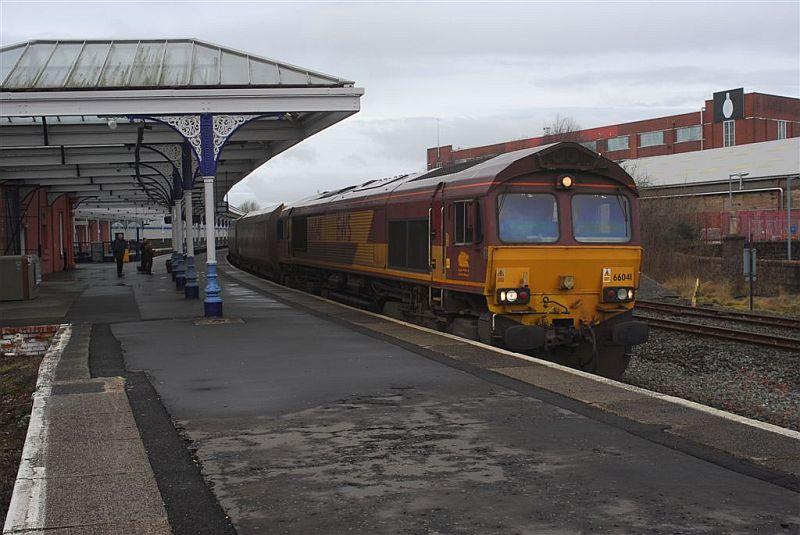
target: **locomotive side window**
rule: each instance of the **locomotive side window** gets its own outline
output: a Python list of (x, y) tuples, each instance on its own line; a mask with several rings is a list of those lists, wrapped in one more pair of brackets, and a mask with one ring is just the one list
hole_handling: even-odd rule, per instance
[(454, 213), (454, 245), (460, 245), (473, 243), (475, 234), (474, 229), (474, 203), (471, 201), (460, 201), (453, 203)]
[(402, 220), (389, 222), (388, 249), (388, 262), (390, 267), (403, 269), (427, 271), (429, 269), (428, 262), (428, 240), (427, 236), (428, 230), (428, 220)]
[(555, 242), (559, 239), (558, 220), (558, 211), (555, 197), (551, 194), (513, 193), (498, 195), (498, 210), (499, 236), (501, 241), (507, 243), (550, 243)]
[(630, 241), (631, 237), (630, 208), (628, 199), (621, 195), (589, 194), (577, 194), (572, 197), (572, 215), (573, 233), (576, 241), (583, 242), (611, 242), (620, 243)]
[(302, 252), (307, 251), (308, 236), (307, 235), (307, 217), (293, 217), (291, 221), (292, 225), (291, 230), (291, 242), (293, 251)]

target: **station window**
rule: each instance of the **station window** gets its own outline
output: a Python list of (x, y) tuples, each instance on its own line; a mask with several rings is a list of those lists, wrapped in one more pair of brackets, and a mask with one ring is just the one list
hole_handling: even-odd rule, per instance
[(723, 121), (723, 147), (735, 146), (735, 123), (733, 120)]
[(779, 120), (778, 123), (778, 134), (777, 139), (786, 139), (787, 137), (787, 128), (788, 122), (783, 120)]
[(614, 138), (608, 139), (607, 148), (608, 152), (620, 150), (625, 150), (629, 148), (629, 136), (619, 136)]
[(595, 152), (597, 152), (597, 141), (589, 141), (587, 142), (582, 142), (579, 144)]
[(471, 201), (461, 201), (453, 203), (454, 221), (454, 244), (458, 245), (474, 243), (474, 203)]
[(664, 136), (663, 131), (656, 131), (654, 132), (650, 132), (639, 134), (639, 147), (645, 147), (663, 145), (664, 143)]
[(701, 125), (695, 125), (693, 126), (677, 128), (676, 131), (676, 142), (680, 142), (697, 141), (701, 139), (702, 134)]
[(390, 267), (412, 270), (429, 271), (428, 258), (428, 220), (421, 220), (410, 220), (390, 221), (388, 231), (388, 263)]

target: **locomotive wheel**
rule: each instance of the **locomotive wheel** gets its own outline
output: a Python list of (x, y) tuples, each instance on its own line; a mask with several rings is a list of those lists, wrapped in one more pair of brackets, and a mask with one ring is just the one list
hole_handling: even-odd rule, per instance
[(624, 375), (630, 361), (630, 354), (627, 347), (623, 346), (609, 346), (603, 347), (601, 346), (598, 350), (599, 355), (596, 372), (597, 374), (611, 379), (618, 380)]
[(551, 353), (552, 360), (560, 364), (592, 373), (611, 379), (617, 380), (622, 377), (630, 361), (630, 356), (626, 347), (622, 346), (598, 346), (597, 351), (597, 361), (593, 363), (592, 346), (587, 343), (583, 343), (573, 350), (559, 349)]

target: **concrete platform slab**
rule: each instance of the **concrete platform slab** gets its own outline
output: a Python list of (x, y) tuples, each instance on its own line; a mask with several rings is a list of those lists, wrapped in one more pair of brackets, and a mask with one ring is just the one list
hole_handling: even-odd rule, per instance
[(113, 413), (105, 413), (83, 414), (72, 411), (64, 412), (55, 407), (48, 407), (49, 433), (50, 437), (56, 437), (60, 440), (75, 441), (92, 441), (137, 439), (139, 435), (135, 422), (129, 411)]
[(161, 522), (164, 518), (163, 504), (153, 478), (140, 473), (130, 474), (106, 474), (94, 476), (64, 477), (58, 478), (57, 485), (47, 485), (47, 511), (40, 529), (83, 526), (90, 526), (94, 524), (125, 524), (144, 521)]
[(531, 363), (525, 367), (517, 367), (493, 368), (499, 373), (574, 399), (591, 404), (603, 404), (626, 400), (637, 400), (645, 398), (641, 393), (616, 388), (615, 386), (585, 378), (566, 375), (559, 370)]
[(126, 412), (130, 410), (128, 400), (124, 392), (111, 394), (107, 393), (95, 394), (87, 394), (79, 396), (56, 396), (49, 402), (54, 411), (61, 415), (65, 416), (73, 413), (84, 414), (106, 414), (111, 413)]
[(132, 439), (122, 440), (71, 440), (59, 437), (49, 440), (47, 451), (42, 463), (46, 470), (38, 473), (33, 477), (44, 478), (54, 478), (96, 476), (128, 474), (142, 474), (146, 476), (150, 474), (147, 455), (138, 436)]

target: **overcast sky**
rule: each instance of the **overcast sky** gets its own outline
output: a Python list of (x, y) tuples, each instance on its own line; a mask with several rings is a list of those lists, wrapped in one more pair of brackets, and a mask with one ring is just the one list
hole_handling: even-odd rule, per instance
[(365, 91), (361, 112), (298, 145), (264, 165), (229, 193), (232, 205), (253, 198), (261, 204), (296, 200), (314, 192), (425, 168), (425, 148), (436, 145), (436, 124), (439, 119), (441, 144), (465, 147), (541, 135), (543, 125), (557, 114), (572, 116), (583, 128), (697, 110), (714, 91), (744, 86), (745, 90), (800, 97), (800, 2), (618, 2), (413, 3), (235, 2), (48, 2), (0, 0), (0, 41), (2, 45), (38, 38), (169, 38), (194, 37), (356, 81)]

